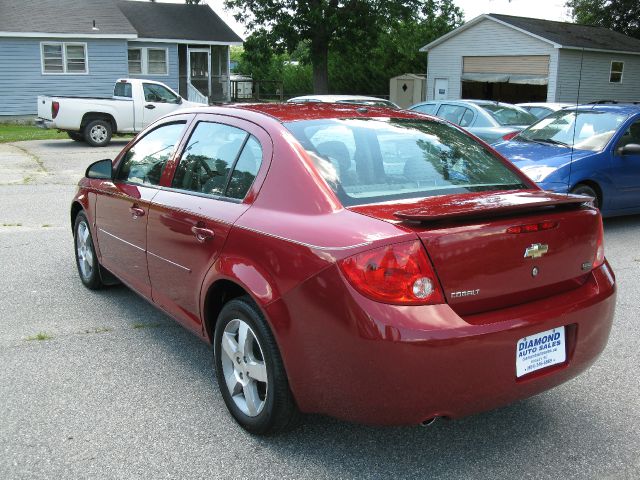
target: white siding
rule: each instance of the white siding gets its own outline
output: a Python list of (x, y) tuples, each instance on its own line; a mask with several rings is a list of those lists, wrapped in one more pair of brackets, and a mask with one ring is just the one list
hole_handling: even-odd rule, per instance
[(550, 55), (548, 95), (548, 100), (553, 101), (556, 89), (556, 77), (558, 52), (552, 45), (489, 19), (485, 19), (431, 49), (428, 54), (427, 83), (427, 99), (434, 99), (434, 78), (448, 78), (449, 82), (448, 99), (459, 99), (461, 94), (462, 56), (481, 56)]
[[(585, 103), (601, 100), (632, 101), (640, 101), (640, 55), (631, 55), (585, 51), (582, 68), (582, 77), (580, 83), (579, 103)], [(582, 52), (578, 50), (561, 49), (559, 56), (558, 86), (557, 101), (562, 102), (575, 103), (578, 98), (578, 85)], [(611, 61), (624, 61), (624, 67), (622, 83), (609, 83)]]

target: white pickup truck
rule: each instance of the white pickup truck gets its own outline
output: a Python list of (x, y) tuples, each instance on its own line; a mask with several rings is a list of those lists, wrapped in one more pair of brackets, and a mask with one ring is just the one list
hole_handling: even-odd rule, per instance
[(115, 84), (112, 98), (98, 98), (63, 96), (38, 96), (38, 118), (35, 123), (41, 127), (66, 131), (70, 138), (76, 141), (85, 141), (92, 146), (101, 147), (109, 143), (114, 133), (136, 133), (160, 117), (181, 108), (200, 106), (203, 105), (184, 100), (174, 91), (163, 83), (140, 79), (119, 79)]

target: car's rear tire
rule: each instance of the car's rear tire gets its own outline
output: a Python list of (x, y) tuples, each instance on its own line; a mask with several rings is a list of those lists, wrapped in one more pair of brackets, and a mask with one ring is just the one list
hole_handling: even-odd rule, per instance
[(236, 422), (249, 432), (255, 434), (271, 434), (290, 429), (296, 424), (299, 418), (299, 413), (291, 392), (280, 354), (273, 335), (262, 314), (250, 297), (244, 296), (230, 301), (224, 306), (217, 319), (213, 341), (215, 370), (220, 390), (226, 405)]
[(88, 288), (93, 290), (98, 289), (104, 286), (100, 273), (100, 267), (94, 246), (88, 220), (84, 212), (80, 212), (76, 217), (74, 227), (74, 242), (76, 263), (81, 281)]
[(77, 132), (67, 132), (68, 137), (74, 141), (78, 142), (82, 142), (84, 141), (84, 137), (81, 133)]
[(98, 119), (90, 122), (84, 127), (84, 140), (90, 145), (96, 147), (104, 147), (110, 142), (112, 135), (112, 124), (106, 120)]
[(578, 183), (580, 184), (575, 185), (571, 191), (572, 194), (583, 195), (590, 196), (594, 198), (594, 205), (597, 209), (601, 207), (601, 200), (598, 194), (592, 186), (582, 183)]

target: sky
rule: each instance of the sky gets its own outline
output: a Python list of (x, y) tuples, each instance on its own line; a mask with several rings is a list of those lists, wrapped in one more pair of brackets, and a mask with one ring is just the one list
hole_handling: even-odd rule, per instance
[[(463, 10), (466, 22), (484, 13), (494, 13), (537, 18), (560, 21), (571, 21), (569, 9), (563, 6), (567, 0), (457, 0), (453, 0), (455, 4)], [(231, 13), (224, 10), (223, 6), (224, 0), (205, 0), (220, 17), (241, 37), (246, 38), (246, 33), (242, 24), (236, 22)], [(170, 1), (179, 1), (177, 0), (167, 0)]]

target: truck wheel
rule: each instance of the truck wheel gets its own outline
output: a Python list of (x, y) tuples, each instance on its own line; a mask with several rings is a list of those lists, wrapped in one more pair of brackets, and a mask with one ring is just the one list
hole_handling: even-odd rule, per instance
[(74, 141), (79, 142), (80, 142), (84, 141), (84, 138), (82, 134), (78, 132), (67, 132), (68, 137)]
[(93, 120), (87, 124), (84, 130), (84, 140), (90, 145), (96, 147), (101, 147), (105, 146), (110, 142), (112, 135), (112, 128), (110, 122), (103, 120)]

